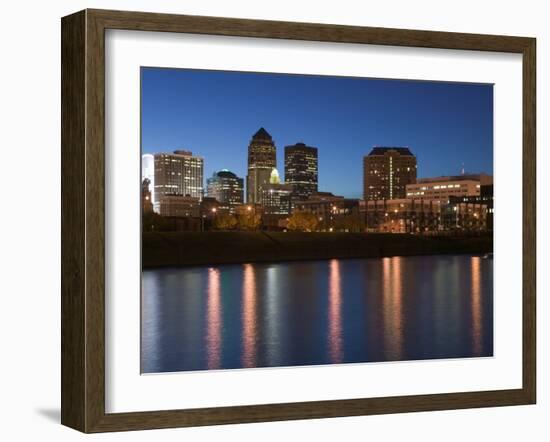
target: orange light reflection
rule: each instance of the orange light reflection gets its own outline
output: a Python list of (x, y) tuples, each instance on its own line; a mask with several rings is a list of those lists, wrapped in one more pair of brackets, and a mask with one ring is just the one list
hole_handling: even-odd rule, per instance
[(343, 361), (342, 325), (342, 313), (341, 309), (342, 305), (342, 296), (340, 270), (340, 265), (338, 260), (330, 260), (329, 277), (329, 316), (328, 314), (329, 326), (328, 343), (330, 359), (332, 363), (339, 363)]
[(210, 268), (208, 274), (207, 314), (207, 363), (208, 369), (217, 369), (221, 367), (221, 352), (222, 348), (221, 333), (222, 324), (221, 307), (220, 280), (220, 274), (218, 269)]
[(256, 306), (256, 289), (255, 272), (254, 267), (250, 264), (244, 264), (243, 299), (242, 315), (243, 331), (243, 344), (242, 365), (245, 367), (256, 367), (256, 349), (257, 329)]
[(471, 257), (471, 293), (472, 299), (471, 303), (472, 309), (472, 335), (474, 354), (478, 355), (481, 354), (482, 348), (482, 310), (481, 301), (481, 257)]
[(402, 283), (402, 271), (401, 267), (402, 261), (400, 257), (394, 257), (392, 258), (383, 258), (383, 305), (384, 327), (384, 337), (387, 356), (391, 360), (400, 360), (403, 356), (403, 323), (402, 300), (403, 296)]

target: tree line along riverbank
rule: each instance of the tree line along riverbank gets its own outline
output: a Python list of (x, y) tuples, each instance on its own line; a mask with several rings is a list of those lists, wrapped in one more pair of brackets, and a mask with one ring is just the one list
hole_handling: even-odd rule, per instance
[(405, 234), (339, 233), (269, 232), (243, 232), (221, 231), (219, 232), (143, 232), (142, 237), (142, 267), (147, 268), (263, 262), (330, 259), (335, 258), (374, 258), (378, 257), (447, 254), (485, 254), (493, 251), (493, 235), (463, 237), (435, 236), (425, 236)]

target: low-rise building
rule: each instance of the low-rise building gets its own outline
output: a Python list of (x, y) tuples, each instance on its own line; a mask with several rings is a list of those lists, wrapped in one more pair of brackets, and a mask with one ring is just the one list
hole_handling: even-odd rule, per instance
[(406, 198), (402, 199), (369, 201), (361, 201), (361, 211), (364, 215), (366, 227), (366, 231), (381, 233), (436, 233), (474, 231), (478, 232), (487, 230), (487, 205), (478, 203), (455, 202), (457, 203), (445, 202), (438, 199), (433, 200)]
[(148, 178), (144, 178), (142, 184), (142, 190), (141, 194), (142, 204), (142, 213), (149, 213), (153, 212), (153, 208), (152, 195), (150, 185), (151, 187), (151, 182)]
[(493, 184), (488, 184), (486, 185), (481, 185), (480, 190), (480, 194), (472, 196), (451, 197), (450, 200), (451, 203), (466, 203), (481, 204), (486, 205), (487, 209), (487, 230), (492, 231), (493, 229), (494, 205)]
[(421, 178), (416, 180), (416, 183), (406, 184), (406, 198), (448, 201), (452, 197), (476, 196), (480, 195), (482, 185), (492, 184), (492, 176), (483, 174), (468, 174), (470, 175), (447, 176), (428, 178)]
[(166, 195), (160, 195), (158, 200), (159, 214), (166, 217), (200, 217), (200, 202), (198, 197), (194, 197), (187, 195), (168, 194)]
[(200, 203), (200, 216), (207, 218), (211, 218), (219, 214), (226, 214), (230, 213), (229, 206), (223, 203), (219, 202), (216, 198), (210, 197), (204, 197)]
[(263, 213), (263, 209), (261, 205), (259, 204), (254, 204), (250, 203), (252, 204), (242, 204), (234, 207), (234, 214), (238, 216), (251, 215), (262, 215)]
[[(340, 230), (362, 230), (362, 227), (357, 225), (360, 220), (359, 215), (359, 199), (350, 199), (327, 192), (315, 192), (307, 200), (295, 202), (294, 211), (301, 212), (311, 213), (317, 216), (319, 224), (317, 230), (323, 231)], [(343, 227), (342, 220), (356, 217), (353, 228), (347, 228)]]

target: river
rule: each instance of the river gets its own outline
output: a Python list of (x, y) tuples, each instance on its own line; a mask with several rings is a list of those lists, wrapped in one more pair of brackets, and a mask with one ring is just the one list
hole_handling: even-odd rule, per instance
[(142, 312), (141, 373), (170, 372), (196, 370), (331, 364), (493, 356), (493, 259), (464, 255), (427, 256), (247, 264), (144, 270), (142, 274)]

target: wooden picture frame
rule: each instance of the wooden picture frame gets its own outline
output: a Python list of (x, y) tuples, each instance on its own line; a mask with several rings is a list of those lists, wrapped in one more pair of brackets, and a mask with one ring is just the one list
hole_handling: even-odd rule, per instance
[[(533, 404), (536, 399), (536, 314), (535, 299), (536, 277), (536, 94), (536, 42), (533, 38), (316, 24), (98, 10), (85, 10), (62, 18), (62, 368), (62, 424), (84, 432), (97, 432), (334, 417), (510, 405)], [(523, 386), (517, 389), (291, 403), (109, 414), (105, 412), (105, 91), (105, 29), (138, 30), (313, 41), (518, 53), (523, 57), (523, 359)]]

